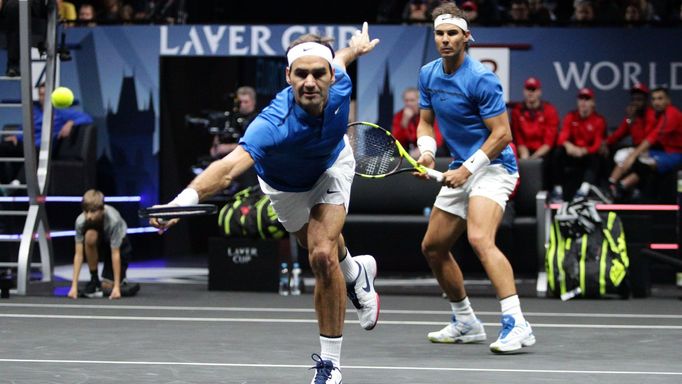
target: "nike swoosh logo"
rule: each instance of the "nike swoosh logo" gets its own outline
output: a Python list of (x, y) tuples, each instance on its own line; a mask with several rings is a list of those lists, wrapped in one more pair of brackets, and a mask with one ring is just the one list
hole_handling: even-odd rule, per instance
[(362, 289), (366, 292), (368, 293), (371, 291), (370, 284), (366, 269), (364, 268), (363, 268), (365, 279), (365, 285)]
[(327, 194), (337, 193), (341, 191), (336, 191), (328, 189), (326, 190)]
[(334, 115), (338, 114), (339, 110), (340, 110), (340, 106), (335, 110)]

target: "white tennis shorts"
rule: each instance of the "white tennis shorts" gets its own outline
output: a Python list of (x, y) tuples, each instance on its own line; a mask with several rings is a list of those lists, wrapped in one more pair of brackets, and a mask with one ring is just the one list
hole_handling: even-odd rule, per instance
[(348, 210), (352, 183), (354, 176), (355, 160), (348, 142), (345, 138), (346, 145), (333, 165), (322, 174), (311, 190), (303, 192), (286, 192), (277, 190), (269, 185), (259, 177), (259, 183), (263, 192), (269, 196), (273, 208), (277, 214), (279, 220), (287, 231), (291, 233), (298, 231), (308, 222), (311, 210), (314, 206), (320, 204), (343, 205), (348, 213)]
[(519, 176), (518, 173), (511, 174), (500, 164), (493, 164), (483, 168), (469, 178), (463, 186), (456, 188), (442, 187), (435, 201), (434, 206), (444, 211), (466, 219), (470, 197), (475, 196), (482, 196), (490, 199), (494, 201), (504, 210), (507, 202), (516, 185)]

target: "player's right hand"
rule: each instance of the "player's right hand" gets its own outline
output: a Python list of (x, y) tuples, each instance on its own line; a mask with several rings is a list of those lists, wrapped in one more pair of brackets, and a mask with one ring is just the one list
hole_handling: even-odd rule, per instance
[[(158, 233), (161, 235), (180, 220), (176, 218), (168, 220), (166, 219), (154, 218), (150, 218), (149, 223), (152, 226), (159, 229)], [(156, 207), (171, 206), (171, 204), (164, 205), (156, 205), (152, 207)]]

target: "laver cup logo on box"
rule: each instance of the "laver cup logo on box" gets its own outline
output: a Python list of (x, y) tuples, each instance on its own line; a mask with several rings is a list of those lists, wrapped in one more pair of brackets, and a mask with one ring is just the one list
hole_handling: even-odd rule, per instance
[(289, 247), (289, 240), (263, 240), (216, 237), (210, 237), (209, 242), (209, 290), (259, 291), (264, 292), (278, 292), (280, 259), (287, 257), (289, 255), (279, 253), (281, 248), (285, 252)]
[(254, 247), (227, 247), (227, 255), (229, 259), (231, 259), (234, 264), (246, 264), (251, 262), (253, 258), (258, 258), (258, 248)]

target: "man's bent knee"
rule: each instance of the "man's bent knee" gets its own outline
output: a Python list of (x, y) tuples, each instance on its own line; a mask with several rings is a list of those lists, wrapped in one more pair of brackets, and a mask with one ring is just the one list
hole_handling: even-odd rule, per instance
[(85, 246), (89, 247), (93, 247), (97, 246), (98, 238), (98, 232), (95, 230), (89, 230), (85, 233), (84, 240)]
[(310, 251), (310, 263), (313, 273), (318, 277), (326, 280), (330, 279), (335, 270), (339, 268), (337, 257), (332, 257), (331, 248), (327, 249), (322, 249), (318, 248)]
[(448, 249), (447, 249), (434, 243), (424, 241), (421, 245), (421, 249), (422, 253), (426, 259), (429, 264), (441, 262), (449, 257)]

